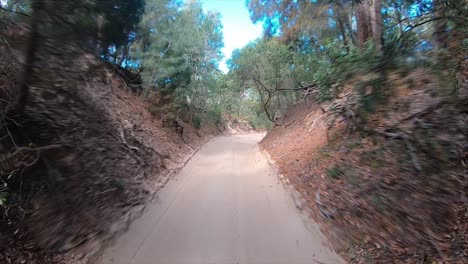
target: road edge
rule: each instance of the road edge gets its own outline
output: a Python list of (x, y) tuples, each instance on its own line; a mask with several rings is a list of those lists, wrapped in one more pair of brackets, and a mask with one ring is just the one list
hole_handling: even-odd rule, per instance
[(280, 172), (279, 167), (274, 159), (272, 159), (269, 153), (265, 150), (258, 146), (259, 152), (265, 156), (268, 163), (275, 173), (276, 173), (278, 180), (283, 186), (288, 193), (290, 197), (301, 214), (305, 217), (308, 222), (307, 224), (318, 226), (318, 230), (325, 240), (323, 244), (334, 252), (334, 253), (345, 261), (345, 260), (338, 251), (333, 245), (330, 241), (330, 237), (326, 235), (323, 231), (322, 226), (319, 222), (315, 221), (313, 215), (315, 214), (308, 204), (306, 200), (303, 195), (299, 192), (285, 175)]
[(101, 245), (96, 245), (91, 252), (81, 254), (81, 256), (76, 256), (75, 259), (80, 259), (71, 263), (76, 264), (94, 264), (98, 262), (102, 256), (105, 250), (112, 246), (120, 237), (128, 231), (133, 222), (143, 216), (146, 211), (147, 211), (148, 205), (152, 204), (157, 197), (159, 192), (180, 172), (205, 145), (215, 138), (220, 137), (217, 135), (206, 140), (199, 145), (190, 153), (187, 156), (181, 163), (181, 164), (173, 169), (168, 171), (158, 186), (155, 186), (155, 190), (143, 205), (137, 206), (125, 214), (119, 224), (115, 224), (113, 228), (115, 228), (120, 231), (114, 233), (112, 237), (107, 238)]

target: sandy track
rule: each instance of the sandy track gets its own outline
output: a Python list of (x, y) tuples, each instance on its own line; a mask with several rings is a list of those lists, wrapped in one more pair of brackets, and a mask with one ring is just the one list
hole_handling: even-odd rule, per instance
[(325, 240), (312, 220), (308, 219), (297, 210), (292, 198), (280, 182), (263, 155), (258, 151), (257, 143), (263, 135), (248, 135), (244, 136), (226, 136), (213, 139), (200, 150), (180, 173), (160, 192), (159, 196), (142, 217), (133, 223), (127, 233), (120, 237), (103, 255), (99, 264), (207, 264), (250, 263), (254, 264), (269, 263), (281, 264), (294, 263), (344, 263), (342, 259), (325, 246)]

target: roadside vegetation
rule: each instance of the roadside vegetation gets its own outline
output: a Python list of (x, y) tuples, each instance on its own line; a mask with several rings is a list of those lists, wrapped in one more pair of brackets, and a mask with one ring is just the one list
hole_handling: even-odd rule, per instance
[[(384, 87), (389, 80), (388, 75), (398, 72), (402, 75), (408, 75), (413, 69), (424, 68), (429, 73), (442, 79), (446, 86), (446, 93), (463, 93), (465, 86), (457, 84), (463, 72), (467, 54), (466, 37), (466, 9), (460, 1), (425, 2), (421, 3), (410, 1), (302, 1), (296, 2), (251, 0), (246, 3), (250, 11), (252, 20), (265, 26), (265, 36), (242, 49), (235, 51), (229, 61), (230, 72), (229, 76), (237, 81), (237, 85), (246, 89), (255, 89), (259, 95), (260, 101), (268, 119), (276, 125), (281, 125), (280, 117), (288, 107), (309, 98), (322, 102), (334, 100), (343, 92), (353, 92), (353, 99), (359, 106), (361, 112), (372, 111), (373, 105), (382, 105), (388, 95)], [(346, 90), (345, 86), (362, 76), (370, 76), (353, 86), (353, 91)], [(336, 106), (332, 111), (342, 111), (351, 105)], [(355, 113), (353, 118), (364, 118)], [(369, 91), (368, 86), (372, 86), (373, 91)]]

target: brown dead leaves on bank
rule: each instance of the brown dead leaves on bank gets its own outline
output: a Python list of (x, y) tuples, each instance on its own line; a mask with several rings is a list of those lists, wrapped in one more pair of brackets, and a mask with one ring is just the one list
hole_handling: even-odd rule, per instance
[[(203, 136), (197, 136), (192, 126), (187, 126), (184, 142), (172, 128), (162, 127), (161, 122), (148, 111), (150, 103), (127, 90), (125, 85), (102, 63), (88, 55), (79, 56), (73, 60), (60, 58), (52, 54), (46, 59), (39, 58), (35, 72), (29, 100), (22, 115), (14, 120), (0, 120), (0, 161), (2, 186), (8, 185), (7, 205), (0, 207), (0, 263), (50, 263), (85, 262), (97, 255), (107, 241), (127, 228), (129, 223), (141, 213), (145, 205), (166, 182), (170, 176), (201, 143), (219, 132), (215, 129), (203, 127)], [(0, 104), (3, 111), (8, 104), (14, 82), (15, 70), (19, 63), (7, 48), (0, 49)]]
[[(466, 109), (461, 101), (444, 93), (443, 88), (437, 86), (437, 81), (422, 71), (417, 71), (405, 76), (392, 76), (387, 80), (390, 93), (386, 101), (368, 112), (360, 124), (365, 128), (350, 130), (346, 118), (340, 117), (333, 130), (322, 129), (330, 120), (315, 102), (303, 103), (297, 106), (285, 117), (293, 123), (288, 127), (277, 127), (261, 142), (262, 147), (269, 152), (281, 170), (308, 202), (313, 216), (322, 223), (325, 232), (349, 261), (355, 263), (464, 263), (468, 257), (468, 211), (466, 194), (468, 186), (466, 155), (468, 128)], [(312, 116), (316, 116), (312, 126), (308, 119)], [(355, 113), (359, 113), (360, 109), (354, 108)]]

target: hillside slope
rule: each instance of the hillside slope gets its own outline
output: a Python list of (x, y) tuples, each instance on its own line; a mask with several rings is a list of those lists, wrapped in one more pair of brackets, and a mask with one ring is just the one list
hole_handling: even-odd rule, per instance
[[(284, 117), (284, 126), (275, 127), (261, 142), (261, 147), (269, 154), (285, 177), (304, 197), (314, 218), (323, 224), (323, 228), (344, 257), (353, 263), (433, 263), (438, 260), (447, 263), (464, 263), (468, 257), (467, 244), (468, 225), (467, 212), (467, 146), (468, 124), (466, 98), (448, 93), (446, 87), (439, 84), (436, 78), (421, 70), (417, 70), (407, 75), (390, 74), (385, 86), (386, 100), (372, 106), (368, 112), (361, 108), (372, 93), (368, 93), (352, 105), (354, 93), (352, 87), (358, 85), (358, 81), (350, 81), (338, 100), (324, 105), (313, 101), (301, 103), (293, 107)], [(367, 89), (374, 92), (377, 88), (369, 85)], [(332, 112), (341, 106), (346, 110)]]
[[(111, 72), (105, 65), (90, 56), (84, 55), (72, 60), (51, 57), (39, 61), (34, 77), (30, 98), (23, 115), (11, 120), (3, 120), (0, 127), (0, 138), (1, 175), (6, 187), (1, 191), (8, 194), (0, 219), (0, 263), (55, 263), (85, 261), (101, 250), (103, 243), (126, 228), (130, 221), (141, 213), (145, 205), (166, 182), (206, 140), (220, 133), (219, 129), (212, 125), (204, 123), (198, 132), (190, 124), (182, 123), (185, 128), (182, 138), (175, 128), (162, 126), (160, 121), (149, 112), (149, 102), (131, 93), (122, 80)], [(12, 88), (15, 84), (15, 75), (19, 64), (10, 50), (2, 49), (0, 53), (0, 88), (1, 108), (5, 110), (12, 98)]]

